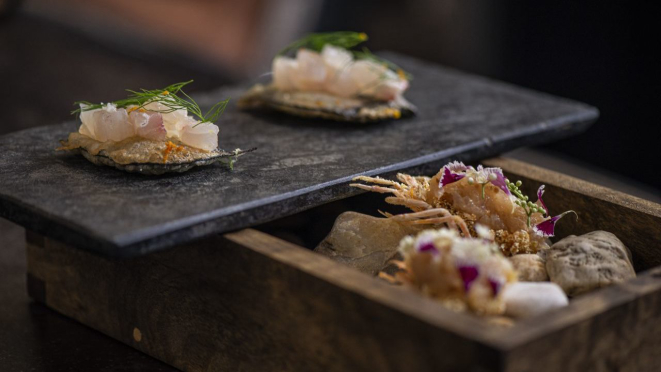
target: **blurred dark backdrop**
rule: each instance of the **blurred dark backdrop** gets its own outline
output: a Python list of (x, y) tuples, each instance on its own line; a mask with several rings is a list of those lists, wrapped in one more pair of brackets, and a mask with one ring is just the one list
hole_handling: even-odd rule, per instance
[(317, 30), (356, 29), (364, 30), (371, 36), (373, 49), (393, 49), (426, 59), (545, 92), (589, 103), (601, 111), (601, 118), (584, 134), (550, 145), (546, 148), (661, 188), (661, 173), (654, 171), (661, 166), (661, 134), (659, 112), (661, 97), (661, 61), (658, 51), (660, 33), (658, 25), (661, 7), (658, 2), (590, 1), (489, 1), (475, 0), (453, 1), (326, 1)]
[[(373, 50), (389, 49), (545, 92), (585, 102), (601, 109), (600, 120), (583, 135), (544, 147), (546, 151), (593, 165), (661, 189), (661, 176), (654, 170), (661, 166), (661, 149), (656, 104), (661, 96), (661, 75), (657, 71), (659, 60), (655, 55), (659, 40), (655, 16), (661, 14), (657, 2), (547, 1), (427, 0), (407, 1), (383, 0), (247, 0), (239, 2), (227, 0), (146, 0), (138, 2), (127, 0), (25, 0), (13, 15), (0, 17), (0, 78), (9, 88), (1, 91), (0, 129), (2, 133), (24, 127), (54, 123), (67, 119), (71, 101), (80, 99), (101, 100), (122, 96), (126, 87), (156, 87), (188, 78), (196, 79), (193, 89), (202, 90), (256, 76), (269, 70), (270, 60), (281, 45), (310, 31), (357, 30), (370, 34), (369, 47)], [(0, 0), (5, 8), (17, 4), (16, 0)]]

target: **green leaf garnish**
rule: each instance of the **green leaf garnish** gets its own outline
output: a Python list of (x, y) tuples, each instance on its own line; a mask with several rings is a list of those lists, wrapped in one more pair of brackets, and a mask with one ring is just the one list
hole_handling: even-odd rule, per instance
[(287, 46), (278, 53), (279, 56), (283, 56), (288, 54), (293, 51), (295, 52), (299, 49), (303, 48), (312, 50), (316, 52), (320, 52), (326, 44), (331, 45), (347, 49), (351, 48), (368, 40), (368, 36), (364, 33), (361, 33), (349, 31), (339, 31), (341, 32), (318, 33), (312, 33), (303, 38), (292, 43)]
[(320, 53), (325, 45), (331, 45), (349, 50), (353, 55), (356, 60), (362, 59), (372, 61), (376, 63), (384, 65), (391, 70), (395, 72), (402, 78), (409, 80), (413, 78), (412, 74), (405, 71), (395, 64), (374, 54), (364, 46), (361, 50), (352, 50), (350, 49), (368, 40), (368, 36), (364, 33), (348, 31), (338, 31), (340, 32), (316, 33), (311, 34), (301, 39), (293, 42), (281, 50), (277, 55), (282, 56), (290, 55), (301, 49), (308, 49)]
[[(111, 102), (118, 108), (126, 108), (133, 105), (137, 109), (141, 109), (150, 103), (157, 102), (166, 107), (166, 109), (151, 111), (162, 113), (170, 113), (179, 110), (184, 109), (194, 116), (201, 122), (196, 125), (207, 122), (212, 123), (216, 121), (223, 113), (229, 101), (229, 98), (214, 105), (204, 114), (199, 105), (187, 94), (181, 89), (194, 81), (191, 79), (190, 81), (173, 84), (161, 89), (150, 90), (142, 89), (139, 91), (127, 90), (130, 94), (127, 98)], [(78, 105), (83, 104), (88, 106), (84, 108), (78, 108), (70, 113), (79, 115), (82, 111), (86, 111), (103, 108), (104, 103), (93, 103), (86, 101), (78, 101), (73, 104)]]

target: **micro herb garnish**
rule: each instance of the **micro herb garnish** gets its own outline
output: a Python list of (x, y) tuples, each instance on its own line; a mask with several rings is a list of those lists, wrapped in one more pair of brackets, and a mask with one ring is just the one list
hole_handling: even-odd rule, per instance
[(531, 215), (534, 213), (541, 213), (543, 216), (547, 213), (544, 207), (530, 201), (528, 196), (523, 195), (519, 188), (523, 184), (520, 180), (515, 183), (510, 182), (508, 179), (505, 179), (507, 187), (510, 190), (511, 194), (515, 196), (514, 204), (518, 205), (523, 208), (527, 215), (527, 226), (530, 227), (531, 225)]
[(320, 53), (324, 46), (328, 44), (346, 49), (349, 49), (368, 40), (368, 36), (364, 33), (353, 32), (349, 31), (339, 31), (341, 32), (317, 33), (312, 33), (303, 38), (293, 42), (287, 46), (278, 53), (279, 56), (283, 56), (297, 51), (302, 48), (309, 49)]
[(369, 60), (385, 66), (389, 69), (397, 73), (400, 78), (410, 80), (414, 77), (395, 64), (385, 59), (379, 57), (375, 55), (365, 47), (360, 50), (352, 50), (350, 49), (368, 40), (368, 36), (364, 33), (348, 31), (338, 31), (340, 32), (317, 33), (310, 34), (302, 39), (293, 42), (281, 50), (277, 55), (282, 56), (290, 55), (302, 48), (311, 50), (320, 53), (325, 45), (331, 45), (349, 50), (353, 55), (356, 60), (360, 59)]
[[(126, 108), (130, 106), (135, 106), (135, 109), (141, 109), (150, 103), (157, 102), (166, 107), (165, 109), (149, 111), (163, 113), (170, 113), (175, 111), (184, 109), (199, 119), (198, 125), (204, 123), (213, 123), (222, 115), (229, 101), (229, 98), (214, 105), (204, 114), (199, 105), (187, 94), (181, 89), (194, 81), (190, 81), (173, 84), (161, 89), (150, 90), (142, 89), (139, 91), (127, 90), (130, 94), (127, 98), (112, 102), (117, 108)], [(80, 114), (80, 112), (103, 108), (104, 104), (100, 103), (97, 104), (86, 101), (78, 101), (73, 104), (80, 105), (86, 105), (86, 107), (77, 109), (71, 112), (73, 114)]]

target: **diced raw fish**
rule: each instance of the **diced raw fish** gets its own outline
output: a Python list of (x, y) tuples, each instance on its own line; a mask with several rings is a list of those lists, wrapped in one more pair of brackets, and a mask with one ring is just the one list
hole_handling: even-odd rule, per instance
[(146, 126), (149, 120), (150, 114), (149, 114), (145, 112), (140, 112), (136, 110), (129, 112), (129, 119), (133, 124), (137, 132), (137, 129), (141, 127)]
[(358, 87), (360, 95), (372, 95), (377, 87), (384, 81), (387, 76), (388, 69), (384, 66), (374, 62), (366, 60), (359, 60), (352, 65), (349, 72), (349, 76), (355, 83)]
[(133, 125), (128, 119), (128, 115), (125, 109), (113, 110), (101, 109), (99, 110), (95, 110), (92, 116), (94, 138), (99, 141), (103, 142), (108, 141), (120, 141), (135, 135), (135, 129)]
[(306, 49), (302, 49), (297, 52), (298, 72), (293, 75), (296, 88), (303, 91), (324, 91), (327, 74), (327, 68), (321, 55), (315, 52)]
[(80, 133), (94, 139), (94, 132), (93, 113), (99, 110), (85, 110), (89, 106), (84, 104), (80, 104), (81, 114), (80, 112), (80, 117), (82, 124), (79, 130)]
[(345, 49), (336, 47), (329, 45), (325, 45), (322, 50), (321, 55), (327, 67), (328, 72), (329, 76), (327, 77), (330, 82), (334, 75), (339, 72), (348, 68), (352, 64), (353, 58), (352, 54)]
[(327, 84), (327, 91), (331, 93), (340, 97), (347, 97), (345, 98), (356, 96), (359, 92), (360, 88), (357, 83), (353, 80), (352, 75), (350, 69), (351, 65), (347, 66), (349, 67), (336, 71), (333, 77)]
[(158, 113), (149, 114), (136, 111), (133, 111), (129, 116), (135, 127), (138, 136), (149, 139), (158, 141), (165, 140), (167, 136), (167, 132), (163, 120), (162, 114)]
[(393, 79), (387, 78), (374, 88), (373, 93), (372, 93), (375, 98), (387, 101), (394, 100), (404, 92), (408, 87), (408, 81), (404, 79)]
[(182, 109), (169, 112), (171, 109), (159, 102), (152, 102), (144, 106), (144, 109), (151, 113), (161, 113), (165, 127), (167, 130), (168, 137), (178, 136), (178, 134), (183, 128), (185, 126), (189, 124), (187, 110)]
[(272, 67), (273, 73), (273, 82), (278, 89), (285, 91), (296, 89), (294, 78), (298, 71), (298, 62), (294, 59), (286, 57), (276, 57), (273, 61)]
[(219, 129), (216, 125), (209, 123), (201, 123), (196, 125), (184, 127), (181, 132), (180, 139), (184, 144), (204, 150), (211, 151), (218, 147), (218, 135)]

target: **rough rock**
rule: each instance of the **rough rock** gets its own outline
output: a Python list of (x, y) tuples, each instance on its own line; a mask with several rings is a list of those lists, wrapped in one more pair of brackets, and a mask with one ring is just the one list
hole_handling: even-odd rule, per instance
[(505, 315), (517, 318), (531, 317), (555, 309), (568, 305), (568, 301), (567, 297), (563, 291), (557, 284), (549, 282), (518, 282), (506, 286), (502, 295), (506, 306)]
[(540, 282), (549, 280), (544, 260), (537, 254), (518, 254), (508, 258), (518, 274), (518, 278), (520, 281), (533, 282)]
[(400, 241), (404, 236), (415, 233), (418, 229), (401, 224), (391, 219), (374, 217), (354, 212), (346, 212), (338, 216), (329, 235), (316, 247), (315, 252), (325, 255), (336, 261), (346, 264), (368, 274), (375, 275), (386, 266), (387, 261), (395, 255)]
[(596, 231), (580, 236), (569, 236), (554, 244), (551, 249), (546, 251), (546, 268), (551, 281), (560, 285), (567, 295), (574, 296), (595, 289), (624, 281), (636, 276), (631, 259), (631, 254), (625, 245), (613, 234), (605, 231)]

